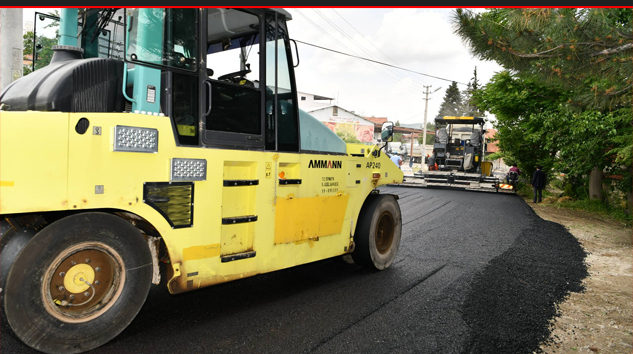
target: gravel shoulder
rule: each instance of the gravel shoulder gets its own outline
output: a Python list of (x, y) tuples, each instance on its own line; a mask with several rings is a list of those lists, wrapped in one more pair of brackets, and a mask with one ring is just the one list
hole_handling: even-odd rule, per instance
[(540, 347), (543, 353), (570, 353), (581, 352), (614, 353), (633, 353), (633, 228), (591, 213), (560, 208), (546, 200), (542, 203), (534, 204), (526, 200), (531, 208), (543, 219), (563, 225), (571, 234), (575, 236), (588, 254), (586, 260), (589, 276), (583, 280), (584, 291), (570, 293), (568, 297), (557, 305), (557, 315), (551, 322), (551, 335)]

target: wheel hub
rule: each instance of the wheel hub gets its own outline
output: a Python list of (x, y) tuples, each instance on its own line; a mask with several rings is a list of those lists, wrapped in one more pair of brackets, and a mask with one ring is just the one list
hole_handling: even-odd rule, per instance
[(376, 236), (375, 243), (376, 241), (376, 248), (380, 254), (385, 254), (390, 248), (393, 240), (395, 223), (392, 215), (388, 212), (383, 212), (378, 219), (377, 223)]
[(64, 277), (64, 286), (68, 292), (73, 293), (80, 293), (84, 292), (90, 288), (90, 285), (87, 283), (93, 284), (95, 277), (95, 271), (90, 265), (86, 264), (78, 264), (70, 268)]
[(50, 265), (45, 275), (41, 290), (42, 297), (47, 311), (56, 318), (65, 322), (84, 322), (97, 317), (113, 304), (113, 300), (119, 295), (125, 276), (120, 256), (109, 247), (98, 242), (80, 244), (69, 248), (62, 252), (58, 256)]

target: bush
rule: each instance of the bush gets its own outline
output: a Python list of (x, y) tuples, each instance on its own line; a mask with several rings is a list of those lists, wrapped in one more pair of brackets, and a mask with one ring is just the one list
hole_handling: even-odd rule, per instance
[(562, 191), (563, 189), (563, 196), (567, 196), (572, 198), (576, 196), (575, 190), (572, 184), (568, 183), (564, 183), (563, 186)]
[(549, 185), (554, 189), (559, 190), (564, 190), (564, 186), (565, 184), (563, 178), (556, 177), (552, 179)]

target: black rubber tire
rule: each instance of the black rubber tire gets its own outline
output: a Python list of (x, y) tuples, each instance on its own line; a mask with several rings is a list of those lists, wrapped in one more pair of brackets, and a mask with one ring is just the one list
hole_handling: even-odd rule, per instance
[[(140, 232), (128, 222), (114, 215), (98, 212), (90, 212), (65, 217), (51, 224), (36, 234), (24, 247), (11, 266), (6, 282), (2, 304), (2, 309), (13, 332), (28, 346), (46, 353), (78, 353), (93, 349), (106, 343), (123, 331), (137, 315), (145, 302), (151, 285), (153, 268), (150, 250)], [(93, 283), (85, 289), (71, 292), (74, 283), (66, 283), (66, 279), (59, 270), (68, 265), (68, 276), (90, 274), (88, 267), (92, 267), (93, 277), (87, 276)], [(65, 306), (52, 296), (66, 299), (75, 294), (79, 297), (93, 295), (86, 301)], [(68, 286), (56, 294), (58, 283)], [(82, 261), (87, 253), (94, 261)], [(76, 269), (83, 269), (81, 274)], [(60, 296), (67, 293), (69, 297)], [(95, 264), (101, 264), (103, 269)]]
[(397, 199), (392, 195), (387, 194), (383, 195), (370, 195), (361, 209), (354, 235), (355, 248), (352, 254), (352, 258), (356, 264), (376, 270), (383, 270), (389, 267), (393, 262), (397, 253), (401, 239), (402, 225), (401, 211)]
[[(6, 287), (6, 280), (11, 266), (23, 248), (36, 233), (36, 230), (29, 228), (24, 228), (18, 231), (12, 227), (3, 219), (0, 223), (2, 228), (0, 240), (0, 288), (5, 289)], [(0, 311), (1, 325), (4, 328), (9, 326), (4, 310)], [(3, 290), (0, 293), (0, 303), (3, 303), (4, 297), (6, 292)]]

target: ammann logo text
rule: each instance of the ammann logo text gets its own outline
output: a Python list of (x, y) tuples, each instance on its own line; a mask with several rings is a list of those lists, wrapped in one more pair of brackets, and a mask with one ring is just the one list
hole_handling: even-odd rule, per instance
[(321, 160), (310, 160), (308, 168), (326, 168), (341, 169), (342, 167), (342, 161)]

